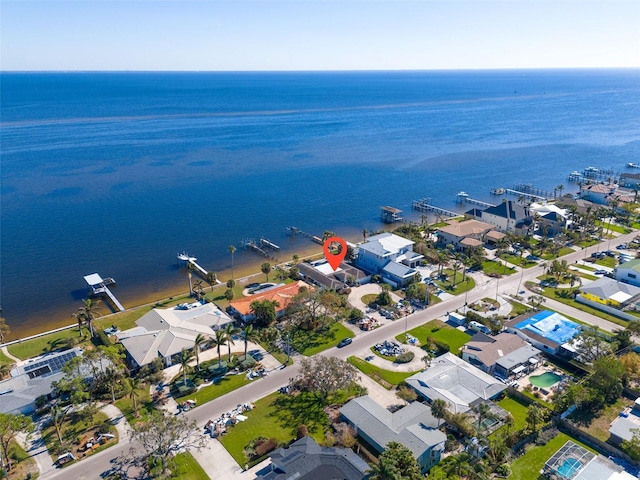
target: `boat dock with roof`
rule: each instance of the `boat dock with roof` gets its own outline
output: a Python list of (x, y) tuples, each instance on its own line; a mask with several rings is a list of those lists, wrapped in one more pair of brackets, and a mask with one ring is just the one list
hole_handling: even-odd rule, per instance
[(125, 309), (108, 287), (108, 285), (115, 285), (115, 280), (110, 277), (103, 279), (97, 272), (89, 275), (83, 276), (88, 286), (92, 296), (103, 295), (103, 294), (107, 296), (119, 311), (125, 311)]

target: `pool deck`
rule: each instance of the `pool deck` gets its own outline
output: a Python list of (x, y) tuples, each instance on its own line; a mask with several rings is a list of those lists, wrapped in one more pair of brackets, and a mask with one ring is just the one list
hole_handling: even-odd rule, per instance
[[(540, 366), (525, 376), (517, 380), (520, 390), (526, 389), (528, 385), (534, 386), (534, 391), (540, 392), (542, 396), (541, 398), (546, 401), (551, 399), (554, 395), (557, 387), (562, 380), (566, 378), (566, 374), (550, 366)], [(544, 374), (547, 373), (553, 373), (561, 377), (561, 380), (548, 387), (537, 387), (530, 382), (530, 377)], [(542, 388), (550, 393), (545, 395), (541, 390)]]

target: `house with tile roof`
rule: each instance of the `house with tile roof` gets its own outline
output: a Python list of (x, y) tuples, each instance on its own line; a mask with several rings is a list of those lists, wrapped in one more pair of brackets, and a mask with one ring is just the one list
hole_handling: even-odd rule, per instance
[(538, 364), (541, 352), (516, 335), (508, 333), (501, 333), (495, 336), (491, 336), (478, 332), (462, 347), (461, 354), (462, 359), (468, 362), (486, 373), (499, 376), (506, 379), (512, 375), (516, 375), (527, 371)]
[(313, 438), (308, 435), (294, 442), (286, 448), (279, 448), (270, 454), (270, 464), (256, 472), (255, 480), (288, 480), (292, 479), (311, 480), (339, 479), (344, 480), (365, 480), (370, 466), (350, 449), (334, 447), (320, 447)]
[(401, 287), (407, 285), (419, 273), (415, 268), (425, 256), (413, 251), (414, 242), (403, 237), (386, 232), (369, 237), (366, 241), (359, 245), (354, 263), (356, 267), (368, 273), (382, 276), (383, 280), (395, 286)]
[(448, 410), (454, 413), (461, 413), (468, 412), (474, 405), (483, 401), (495, 399), (508, 387), (497, 379), (449, 352), (434, 359), (431, 363), (430, 367), (425, 370), (407, 378), (406, 383), (416, 391), (420, 397), (430, 402), (440, 399), (446, 402)]
[(276, 313), (277, 317), (283, 315), (285, 310), (295, 296), (299, 293), (302, 288), (313, 289), (310, 285), (300, 280), (292, 283), (280, 285), (272, 288), (266, 289), (258, 293), (229, 302), (229, 311), (231, 314), (245, 322), (250, 322), (254, 320), (255, 316), (251, 309), (251, 304), (255, 301), (273, 301), (277, 302)]
[(616, 192), (618, 185), (614, 184), (590, 184), (582, 187), (579, 193), (579, 198), (584, 199), (599, 205), (608, 205), (610, 196)]
[(195, 302), (190, 304), (183, 304), (167, 309), (153, 309), (136, 321), (136, 327), (114, 334), (125, 348), (127, 359), (133, 369), (137, 369), (152, 362), (156, 358), (161, 358), (166, 368), (177, 363), (182, 349), (194, 349), (194, 339), (200, 334), (210, 338), (215, 335), (215, 330), (221, 329), (234, 320), (212, 303)]
[(442, 246), (451, 245), (457, 250), (461, 250), (468, 248), (479, 247), (483, 245), (484, 239), (489, 232), (493, 231), (495, 227), (493, 225), (477, 220), (472, 219), (459, 222), (453, 222), (446, 226), (437, 229), (438, 244)]
[(438, 429), (439, 421), (432, 415), (430, 407), (420, 402), (413, 402), (393, 413), (383, 407), (369, 396), (365, 395), (351, 400), (341, 408), (340, 415), (345, 421), (356, 429), (357, 434), (380, 454), (389, 442), (397, 442), (408, 448), (412, 453), (420, 466), (423, 473), (438, 463), (444, 450), (446, 435)]
[(640, 259), (636, 259), (624, 263), (619, 265), (613, 270), (613, 274), (616, 280), (636, 286), (640, 287)]

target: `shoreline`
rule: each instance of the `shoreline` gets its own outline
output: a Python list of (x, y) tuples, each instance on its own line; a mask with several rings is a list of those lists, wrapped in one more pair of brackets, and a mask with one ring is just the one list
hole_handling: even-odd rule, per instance
[[(143, 293), (134, 297), (134, 305), (126, 308), (125, 312), (109, 312), (96, 318), (97, 321), (114, 316), (128, 313), (136, 309), (145, 307), (177, 297), (188, 295), (188, 281), (186, 275), (186, 268), (181, 268), (178, 274), (184, 276), (185, 288), (167, 288), (152, 292)], [(20, 329), (18, 335), (14, 336), (13, 330), (4, 344), (9, 344), (23, 341), (29, 338), (41, 336), (61, 330), (77, 327), (77, 323), (73, 323), (73, 318), (70, 313), (68, 316), (49, 316), (45, 328), (36, 328)], [(255, 253), (255, 259), (234, 267), (233, 274), (237, 283), (255, 276), (265, 276), (260, 270), (261, 263), (272, 262)], [(299, 261), (323, 254), (321, 245), (310, 241), (308, 248), (304, 248), (292, 250), (290, 258), (274, 265), (283, 265), (292, 261), (293, 255), (299, 255)], [(218, 280), (224, 284), (231, 278), (231, 268), (216, 272)], [(359, 241), (355, 236), (342, 235), (343, 239), (352, 243)], [(202, 280), (201, 276), (194, 273), (192, 281)], [(205, 291), (209, 289), (208, 284), (203, 280)], [(106, 308), (101, 305), (100, 309)]]

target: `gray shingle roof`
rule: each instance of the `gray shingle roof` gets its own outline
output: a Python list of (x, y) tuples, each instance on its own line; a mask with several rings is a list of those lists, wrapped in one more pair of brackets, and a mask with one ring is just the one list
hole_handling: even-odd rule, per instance
[(418, 402), (413, 402), (393, 414), (377, 403), (369, 396), (365, 395), (352, 400), (342, 407), (341, 414), (353, 425), (361, 432), (382, 447), (393, 441), (401, 443), (411, 450), (414, 456), (418, 457), (431, 448), (437, 447), (445, 441), (446, 437), (441, 431), (437, 430), (438, 422), (431, 413), (430, 407)]

